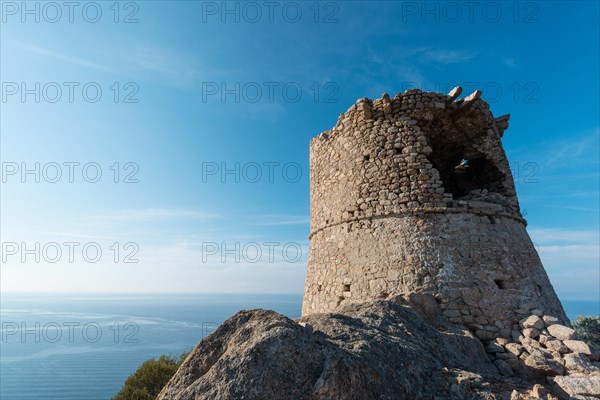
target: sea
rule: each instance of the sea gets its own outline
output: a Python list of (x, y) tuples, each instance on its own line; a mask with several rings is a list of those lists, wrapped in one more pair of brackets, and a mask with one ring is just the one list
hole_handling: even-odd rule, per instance
[[(144, 361), (164, 354), (175, 356), (192, 349), (200, 339), (210, 333), (222, 322), (240, 310), (260, 308), (271, 309), (291, 318), (300, 317), (302, 294), (218, 294), (152, 295), (134, 294), (104, 295), (76, 294), (65, 295), (1, 294), (0, 299), (1, 338), (0, 343), (0, 400), (109, 400), (118, 392), (126, 378)], [(592, 301), (562, 301), (570, 319), (574, 319), (579, 315), (599, 315), (600, 303)]]

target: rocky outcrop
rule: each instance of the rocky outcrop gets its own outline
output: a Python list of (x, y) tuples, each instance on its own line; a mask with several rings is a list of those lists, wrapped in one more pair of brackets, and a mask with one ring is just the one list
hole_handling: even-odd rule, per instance
[(508, 359), (491, 355), (490, 348), (504, 352), (513, 347), (510, 343), (488, 345), (487, 353), (482, 342), (470, 333), (453, 326), (435, 326), (420, 311), (402, 298), (347, 305), (335, 313), (309, 315), (294, 321), (272, 311), (261, 310), (241, 311), (200, 342), (159, 395), (158, 400), (292, 399), (296, 400), (309, 399), (491, 399), (510, 398), (512, 393), (530, 393), (535, 382), (547, 393), (556, 392), (555, 387), (565, 387), (558, 392), (568, 392), (571, 387), (586, 385), (587, 391), (594, 391), (595, 381), (581, 383), (572, 377), (555, 376), (550, 384), (545, 375), (533, 374), (524, 362), (519, 363), (523, 371), (514, 374)]

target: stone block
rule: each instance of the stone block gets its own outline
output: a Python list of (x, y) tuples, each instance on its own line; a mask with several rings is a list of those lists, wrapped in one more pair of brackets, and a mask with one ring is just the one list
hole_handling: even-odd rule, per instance
[(547, 327), (549, 334), (556, 338), (560, 340), (569, 340), (575, 338), (575, 331), (572, 329), (563, 325), (558, 324), (554, 324)]

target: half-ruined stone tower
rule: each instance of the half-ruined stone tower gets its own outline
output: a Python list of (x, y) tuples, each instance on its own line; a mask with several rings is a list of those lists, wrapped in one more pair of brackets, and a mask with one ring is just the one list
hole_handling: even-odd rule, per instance
[(511, 172), (501, 141), (509, 116), (494, 118), (478, 91), (456, 102), (461, 90), (458, 86), (448, 95), (417, 90), (409, 90), (392, 98), (385, 94), (378, 100), (361, 99), (340, 117), (335, 127), (313, 139), (310, 146), (310, 184), (311, 218), (310, 251), (302, 314), (333, 311), (341, 304), (412, 293), (431, 294), (449, 321), (466, 325), (482, 339), (509, 335), (512, 325), (535, 308), (568, 322), (567, 317), (551, 285), (526, 229), (526, 222), (521, 215)]

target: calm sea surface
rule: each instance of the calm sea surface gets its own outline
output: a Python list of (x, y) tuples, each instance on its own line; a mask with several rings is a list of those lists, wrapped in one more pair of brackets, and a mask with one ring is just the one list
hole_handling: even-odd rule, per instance
[[(241, 309), (263, 308), (272, 309), (292, 318), (300, 316), (302, 295), (116, 295), (69, 295), (55, 296), (2, 294), (0, 306), (1, 336), (0, 347), (0, 400), (108, 400), (117, 392), (126, 378), (146, 359), (166, 354), (177, 355), (192, 348), (204, 336), (209, 333), (220, 323)], [(570, 318), (574, 319), (578, 315), (598, 315), (600, 308), (599, 302), (565, 301), (563, 304)]]

